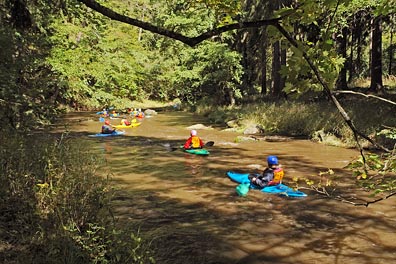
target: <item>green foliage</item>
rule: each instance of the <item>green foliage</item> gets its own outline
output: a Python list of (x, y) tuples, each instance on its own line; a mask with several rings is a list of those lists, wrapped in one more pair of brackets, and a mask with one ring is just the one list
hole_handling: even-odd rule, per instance
[(372, 195), (374, 196), (377, 194), (385, 192), (394, 191), (396, 188), (396, 181), (395, 177), (396, 167), (396, 157), (394, 152), (390, 154), (383, 154), (369, 153), (365, 155), (365, 160), (361, 157), (357, 158), (349, 163), (348, 168), (353, 170), (353, 174), (359, 182), (359, 184), (363, 187), (373, 191)]
[[(93, 152), (89, 151), (90, 147), (82, 142), (69, 139), (64, 135), (58, 141), (46, 136), (26, 137), (0, 134), (0, 142), (2, 146), (0, 153), (0, 157), (2, 161), (0, 169), (0, 194), (2, 215), (0, 221), (2, 236), (0, 243), (11, 243), (15, 245), (25, 245), (29, 247), (28, 254), (9, 254), (15, 258), (9, 260), (10, 264), (14, 261), (18, 263), (61, 263), (65, 260), (70, 263), (154, 263), (150, 256), (149, 249), (139, 235), (129, 227), (125, 227), (126, 233), (120, 231), (113, 223), (109, 208), (112, 191), (107, 177), (98, 171), (103, 160)], [(8, 251), (13, 252), (12, 246)]]
[(100, 107), (105, 104), (114, 104), (121, 98), (129, 98), (133, 100), (144, 96), (141, 85), (145, 71), (144, 66), (147, 62), (147, 57), (138, 41), (138, 30), (120, 23), (113, 22), (97, 15), (91, 18), (84, 17), (80, 14), (73, 17), (62, 17), (53, 23), (51, 28), (54, 33), (51, 39), (52, 43), (51, 56), (47, 60), (54, 70), (63, 76), (67, 77), (69, 89), (64, 95), (66, 100), (79, 102), (89, 107)]
[[(28, 129), (36, 126), (41, 123), (45, 123), (52, 119), (59, 112), (56, 107), (60, 100), (58, 93), (62, 90), (62, 86), (57, 84), (57, 76), (52, 73), (42, 59), (47, 53), (48, 44), (42, 36), (26, 30), (14, 28), (8, 20), (0, 25), (0, 41), (2, 48), (0, 55), (0, 104), (3, 110), (0, 115), (0, 118), (3, 122), (2, 130), (15, 129)], [(51, 20), (51, 15), (46, 19)]]
[(300, 183), (305, 183), (311, 189), (319, 193), (323, 194), (327, 196), (330, 196), (336, 191), (337, 187), (337, 182), (339, 181), (340, 175), (336, 174), (332, 169), (328, 169), (327, 171), (321, 171), (316, 175), (315, 175), (308, 177), (303, 177), (301, 178), (297, 177), (293, 177), (292, 181), (296, 189), (297, 187), (298, 189)]
[[(168, 39), (160, 39), (156, 42), (156, 46), (150, 46), (154, 43), (148, 43), (150, 48), (155, 51), (151, 57), (152, 67), (146, 82), (145, 89), (158, 98), (165, 99), (179, 98), (191, 104), (195, 104), (201, 97), (211, 96), (217, 99), (223, 99), (231, 95), (236, 96), (240, 95), (239, 88), (242, 72), (242, 68), (240, 64), (240, 55), (229, 48), (226, 44), (222, 43), (221, 39), (217, 42), (209, 41), (201, 44), (193, 49), (176, 42), (172, 42)], [(167, 28), (172, 28), (184, 34), (192, 36), (197, 35), (205, 30), (212, 27), (216, 21), (215, 15), (207, 7), (203, 8), (202, 3), (197, 3), (191, 4), (187, 1), (170, 1), (155, 19), (156, 23), (160, 24)], [(158, 47), (162, 51), (158, 52)]]
[(239, 63), (240, 57), (237, 53), (229, 50), (225, 44), (208, 42), (191, 51), (183, 53), (183, 60), (181, 65), (177, 67), (176, 73), (173, 77), (173, 83), (175, 87), (179, 87), (179, 91), (178, 95), (194, 105), (198, 99), (207, 96), (211, 96), (216, 99), (220, 100), (219, 103), (229, 103), (223, 99), (230, 94), (238, 96), (240, 93), (238, 88), (241, 81), (242, 68)]
[(213, 12), (218, 24), (221, 26), (222, 25), (229, 24), (233, 22), (235, 17), (241, 14), (241, 1), (235, 0), (200, 0), (196, 0), (198, 1), (194, 1), (194, 6), (198, 6), (199, 5), (209, 9)]

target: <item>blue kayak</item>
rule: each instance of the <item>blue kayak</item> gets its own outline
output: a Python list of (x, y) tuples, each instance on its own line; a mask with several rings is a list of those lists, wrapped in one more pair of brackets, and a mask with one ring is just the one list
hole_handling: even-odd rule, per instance
[(232, 180), (238, 183), (241, 183), (250, 184), (249, 188), (252, 189), (258, 189), (263, 192), (268, 193), (270, 193), (282, 195), (290, 197), (305, 197), (308, 195), (300, 191), (295, 190), (283, 184), (279, 184), (274, 186), (268, 186), (261, 189), (258, 187), (250, 183), (249, 177), (248, 179), (249, 173), (239, 173), (231, 171), (227, 171), (227, 176)]
[(125, 131), (116, 131), (118, 130), (114, 131), (113, 133), (106, 134), (102, 133), (98, 133), (93, 135), (89, 135), (89, 137), (104, 137), (119, 136), (125, 134)]

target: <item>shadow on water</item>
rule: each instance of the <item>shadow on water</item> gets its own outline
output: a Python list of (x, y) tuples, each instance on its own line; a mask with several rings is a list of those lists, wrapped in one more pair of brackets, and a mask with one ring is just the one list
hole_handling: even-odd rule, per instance
[(227, 170), (260, 172), (263, 168), (266, 155), (277, 154), (287, 173), (285, 183), (290, 182), (293, 176), (314, 176), (330, 167), (345, 178), (345, 183), (339, 187), (339, 194), (355, 192), (359, 195), (366, 195), (351, 187), (353, 183), (348, 173), (342, 169), (351, 158), (358, 155), (356, 151), (318, 145), (308, 141), (232, 143), (237, 134), (215, 130), (198, 131), (204, 140), (215, 140), (215, 146), (208, 148), (212, 155), (205, 157), (188, 154), (180, 150), (170, 151), (170, 146), (180, 146), (188, 135), (188, 126), (198, 123), (204, 123), (204, 119), (197, 120), (190, 114), (179, 112), (175, 113), (165, 113), (144, 121), (140, 127), (127, 132), (126, 136), (107, 138), (88, 138), (88, 134), (97, 133), (100, 123), (85, 120), (71, 130), (70, 136), (90, 141), (93, 147), (103, 153), (113, 177), (114, 186), (118, 188), (113, 202), (116, 216), (121, 223), (134, 223), (140, 226), (142, 233), (153, 239), (152, 243), (157, 253), (157, 263), (230, 263), (247, 264), (270, 263), (392, 263), (396, 258), (396, 245), (394, 245), (396, 221), (395, 206), (391, 199), (367, 208), (358, 207), (327, 199), (313, 193), (302, 199), (292, 199), (251, 190), (246, 198), (238, 197), (235, 192), (236, 184), (226, 177)]

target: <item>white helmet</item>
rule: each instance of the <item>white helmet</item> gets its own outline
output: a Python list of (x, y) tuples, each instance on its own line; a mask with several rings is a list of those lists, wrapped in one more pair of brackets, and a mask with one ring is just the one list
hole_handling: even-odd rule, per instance
[(197, 135), (197, 131), (195, 130), (191, 130), (190, 134), (192, 135), (190, 136), (196, 136)]

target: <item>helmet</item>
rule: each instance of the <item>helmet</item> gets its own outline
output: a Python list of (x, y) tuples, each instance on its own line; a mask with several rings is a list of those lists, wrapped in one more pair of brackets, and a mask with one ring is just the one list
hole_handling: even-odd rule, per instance
[(110, 121), (108, 120), (106, 120), (105, 123), (106, 125), (110, 125)]
[(196, 136), (197, 135), (197, 131), (195, 130), (191, 130), (190, 134), (192, 135), (190, 136)]
[(268, 155), (267, 160), (268, 165), (278, 165), (278, 158), (275, 156), (269, 156)]

